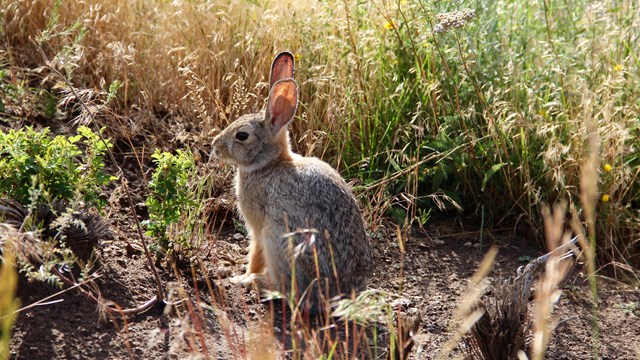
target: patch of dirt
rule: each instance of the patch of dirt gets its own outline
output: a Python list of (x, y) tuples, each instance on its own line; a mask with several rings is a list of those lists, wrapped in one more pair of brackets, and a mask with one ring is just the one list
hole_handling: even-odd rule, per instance
[[(417, 239), (407, 244), (406, 262), (404, 271), (406, 277), (404, 297), (408, 298), (418, 310), (423, 321), (414, 350), (415, 359), (432, 359), (447, 339), (451, 337), (449, 322), (460, 298), (483, 257), (484, 251), (480, 251), (474, 239), (459, 239), (430, 247), (426, 240)], [(562, 286), (562, 296), (556, 306), (554, 314), (559, 323), (551, 341), (546, 355), (547, 359), (591, 359), (594, 350), (593, 337), (591, 294), (589, 284), (585, 276), (586, 270), (578, 263), (568, 275)], [(597, 315), (600, 339), (599, 356), (603, 359), (638, 359), (640, 353), (640, 317), (624, 310), (624, 304), (638, 304), (640, 297), (639, 290), (607, 278), (598, 278), (599, 311)], [(512, 239), (507, 243), (498, 244), (499, 250), (493, 270), (489, 276), (492, 285), (514, 275), (518, 267), (526, 264), (529, 259), (541, 256), (544, 252), (521, 239)], [(386, 289), (394, 289), (398, 276), (397, 265), (393, 262), (395, 249), (381, 244), (378, 250), (388, 254), (385, 258), (387, 266), (378, 275), (384, 279), (377, 286)]]

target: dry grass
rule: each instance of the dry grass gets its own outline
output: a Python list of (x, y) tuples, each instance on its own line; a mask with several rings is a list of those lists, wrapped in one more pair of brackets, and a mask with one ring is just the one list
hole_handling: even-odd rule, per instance
[(566, 205), (562, 204), (555, 207), (552, 213), (548, 208), (544, 208), (545, 230), (547, 241), (547, 247), (551, 252), (551, 257), (546, 263), (544, 275), (541, 280), (539, 285), (536, 289), (534, 303), (533, 316), (533, 331), (531, 345), (531, 359), (540, 360), (544, 359), (545, 352), (554, 330), (556, 326), (556, 321), (551, 319), (553, 308), (558, 301), (561, 295), (559, 288), (568, 272), (571, 266), (570, 262), (563, 262), (559, 260), (562, 254), (553, 251), (569, 241), (571, 234), (570, 232), (564, 232), (564, 221), (566, 214)]
[[(170, 345), (169, 354), (187, 353), (210, 359), (215, 353), (228, 358), (245, 359), (271, 359), (284, 357), (294, 359), (320, 358), (333, 359), (359, 358), (378, 359), (401, 359), (389, 355), (392, 350), (389, 344), (395, 339), (391, 332), (395, 330), (392, 320), (393, 310), (389, 305), (389, 295), (374, 291), (363, 292), (358, 298), (341, 300), (333, 314), (330, 310), (311, 318), (301, 313), (296, 306), (290, 307), (286, 300), (266, 302), (267, 317), (260, 325), (248, 328), (232, 319), (233, 313), (238, 312), (247, 319), (251, 317), (248, 305), (251, 301), (236, 301), (232, 304), (227, 302), (233, 298), (222, 285), (222, 279), (210, 278), (202, 262), (197, 263), (201, 266), (192, 265), (191, 274), (196, 281), (190, 284), (183, 272), (174, 267), (175, 282), (169, 284), (167, 304), (163, 321), (170, 322), (169, 329), (182, 335), (174, 338)], [(161, 338), (151, 336), (150, 346), (154, 346)], [(197, 283), (203, 279), (206, 288), (199, 288)]]
[[(245, 2), (232, 2), (228, 4), (178, 1), (174, 2), (125, 1), (119, 2), (92, 1), (60, 2), (55, 16), (55, 1), (12, 1), (3, 12), (4, 36), (7, 45), (7, 56), (12, 64), (34, 68), (43, 62), (37, 56), (32, 40), (37, 39), (55, 65), (73, 74), (74, 82), (88, 88), (103, 88), (116, 80), (122, 83), (116, 108), (119, 115), (132, 116), (130, 133), (116, 135), (137, 135), (153, 132), (136, 121), (155, 121), (157, 114), (182, 114), (202, 132), (194, 135), (209, 137), (209, 131), (223, 127), (242, 113), (259, 110), (267, 92), (266, 76), (273, 54), (282, 49), (291, 49), (296, 52), (299, 63), (305, 64), (305, 71), (296, 75), (304, 82), (314, 75), (316, 84), (336, 83), (335, 75), (325, 70), (328, 62), (321, 62), (319, 68), (308, 69), (315, 64), (305, 63), (307, 54), (313, 50), (301, 47), (303, 36), (314, 28), (326, 29), (327, 14), (318, 17), (318, 5), (295, 2), (280, 2), (271, 5)], [(311, 123), (322, 122), (323, 111), (314, 110), (329, 108), (329, 103), (339, 99), (328, 85), (318, 98), (312, 86), (305, 86), (301, 95), (302, 102), (313, 110), (304, 112)], [(64, 52), (83, 31), (82, 40), (69, 54)], [(332, 54), (327, 52), (322, 60), (329, 60)], [(71, 68), (64, 68), (69, 61), (75, 65)], [(286, 30), (305, 26), (297, 31)]]

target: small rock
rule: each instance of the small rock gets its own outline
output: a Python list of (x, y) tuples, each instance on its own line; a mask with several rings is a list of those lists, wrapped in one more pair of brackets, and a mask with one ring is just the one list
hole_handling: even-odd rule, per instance
[(479, 249), (481, 248), (481, 244), (480, 243), (477, 243), (473, 244), (473, 246), (474, 248)]
[(445, 243), (445, 241), (443, 240), (438, 239), (434, 239), (433, 242), (436, 245), (444, 245)]
[(471, 247), (474, 245), (470, 242), (467, 242), (463, 245), (466, 247)]
[(243, 240), (244, 238), (244, 236), (240, 233), (235, 233), (233, 236), (234, 239), (240, 241), (238, 240)]
[(216, 277), (221, 278), (226, 278), (230, 276), (232, 272), (230, 268), (225, 267), (221, 267), (217, 269), (216, 273)]
[(239, 245), (235, 243), (231, 243), (230, 245), (231, 249), (232, 250), (238, 253), (242, 253), (244, 252), (243, 248)]
[(408, 309), (407, 310), (407, 314), (414, 316), (418, 316), (419, 314), (419, 310), (417, 308), (413, 307), (412, 307)]
[(435, 326), (431, 325), (427, 325), (429, 326), (426, 326), (426, 330), (430, 333), (434, 333), (438, 334), (440, 333), (439, 329)]
[(405, 309), (409, 307), (411, 304), (411, 300), (410, 300), (406, 298), (398, 298), (391, 303), (392, 308), (396, 308), (401, 307)]
[[(126, 250), (127, 256), (132, 257), (130, 256), (142, 254), (143, 250), (141, 247), (134, 246), (130, 244), (127, 244), (125, 248)], [(120, 256), (122, 255), (120, 254), (119, 254)]]

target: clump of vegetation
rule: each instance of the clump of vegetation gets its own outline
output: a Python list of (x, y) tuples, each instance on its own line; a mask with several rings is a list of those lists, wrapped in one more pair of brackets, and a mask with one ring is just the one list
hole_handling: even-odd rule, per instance
[(30, 85), (28, 81), (20, 80), (13, 78), (14, 73), (9, 68), (3, 56), (0, 52), (0, 111), (4, 116), (13, 115), (17, 117), (35, 118), (39, 116), (49, 118), (55, 118), (56, 114), (57, 100), (50, 90)]
[(72, 201), (78, 194), (88, 206), (94, 206), (99, 210), (107, 201), (100, 197), (103, 187), (116, 178), (105, 173), (103, 157), (110, 144), (109, 140), (103, 142), (98, 135), (86, 126), (77, 127), (78, 135), (72, 136), (51, 136), (48, 128), (36, 130), (29, 126), (18, 130), (11, 129), (7, 132), (0, 132), (0, 196), (14, 199), (23, 205), (57, 200)]
[[(36, 130), (29, 126), (18, 130), (11, 129), (7, 132), (0, 132), (0, 216), (2, 220), (26, 233), (20, 238), (24, 243), (20, 247), (27, 250), (19, 253), (18, 264), (29, 279), (61, 285), (58, 269), (70, 269), (79, 258), (84, 262), (90, 259), (92, 251), (99, 238), (108, 234), (106, 223), (96, 215), (85, 210), (92, 209), (100, 211), (107, 201), (102, 195), (103, 188), (116, 178), (105, 172), (103, 156), (111, 144), (108, 140), (102, 141), (99, 135), (84, 125), (77, 128), (78, 134), (73, 136), (51, 136), (48, 128)], [(41, 238), (47, 242), (41, 242), (35, 238)]]
[(196, 199), (189, 182), (194, 174), (195, 166), (193, 156), (188, 152), (177, 150), (175, 155), (157, 150), (151, 156), (156, 167), (148, 184), (149, 193), (146, 202), (150, 218), (143, 223), (147, 229), (147, 234), (158, 240), (156, 252), (163, 253), (173, 250), (177, 246), (186, 251), (192, 247), (189, 236), (182, 232), (171, 230), (182, 221), (189, 224), (188, 215), (195, 211)]

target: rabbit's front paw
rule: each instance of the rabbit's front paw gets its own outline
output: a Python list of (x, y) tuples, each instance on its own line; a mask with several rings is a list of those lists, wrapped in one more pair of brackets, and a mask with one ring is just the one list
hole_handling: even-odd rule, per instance
[(237, 285), (241, 285), (245, 287), (250, 287), (255, 283), (259, 276), (259, 274), (253, 273), (246, 273), (244, 274), (232, 277), (230, 280), (231, 283)]

